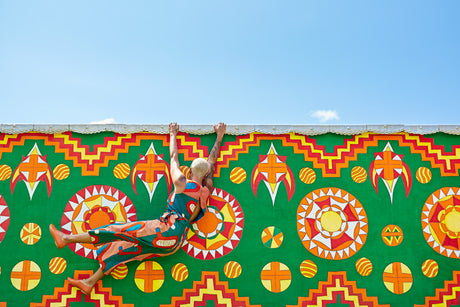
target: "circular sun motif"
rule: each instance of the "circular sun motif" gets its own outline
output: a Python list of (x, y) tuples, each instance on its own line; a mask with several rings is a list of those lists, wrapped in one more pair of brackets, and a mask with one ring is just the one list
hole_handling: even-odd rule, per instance
[(437, 252), (442, 255), (452, 258), (460, 258), (460, 188), (456, 187), (444, 187), (431, 194), (427, 200), (422, 210), (422, 217), (421, 215), (423, 234), (428, 244)]
[[(86, 232), (92, 229), (112, 223), (123, 223), (136, 221), (136, 211), (134, 206), (127, 196), (117, 189), (109, 186), (94, 185), (81, 190), (70, 199), (65, 208), (61, 221), (61, 228), (63, 233), (68, 234), (78, 234)], [(74, 252), (81, 256), (91, 259), (96, 259), (96, 247), (91, 244), (72, 243), (68, 245)]]
[(338, 260), (349, 258), (357, 252), (364, 244), (366, 240), (368, 231), (368, 223), (367, 216), (363, 207), (360, 203), (354, 196), (347, 192), (338, 188), (329, 187), (315, 190), (306, 195), (302, 200), (297, 209), (297, 228), (299, 236), (305, 248), (315, 255), (325, 259)]
[(244, 214), (237, 200), (230, 194), (215, 187), (208, 200), (208, 206), (203, 217), (192, 225), (187, 234), (182, 248), (191, 256), (198, 259), (207, 260), (219, 258), (231, 252), (238, 244), (241, 238), (244, 225)]
[(6, 202), (2, 196), (0, 194), (0, 242), (2, 241), (5, 235), (9, 225), (10, 219), (10, 214), (8, 206)]

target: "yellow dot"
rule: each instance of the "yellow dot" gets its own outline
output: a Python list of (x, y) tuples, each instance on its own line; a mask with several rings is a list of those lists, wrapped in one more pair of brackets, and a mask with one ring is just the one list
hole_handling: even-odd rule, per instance
[(340, 229), (342, 224), (342, 220), (340, 216), (337, 212), (331, 211), (329, 211), (322, 214), (321, 219), (321, 224), (324, 229), (330, 232), (334, 232), (339, 230)]
[(453, 232), (460, 232), (460, 212), (456, 211), (451, 211), (453, 212), (448, 213), (445, 218), (445, 222), (448, 229)]

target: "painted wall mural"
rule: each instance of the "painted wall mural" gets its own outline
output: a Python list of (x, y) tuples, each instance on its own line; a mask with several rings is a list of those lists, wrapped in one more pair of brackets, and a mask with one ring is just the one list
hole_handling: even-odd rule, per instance
[[(94, 246), (90, 244), (71, 244), (63, 249), (57, 249), (47, 228), (52, 222), (65, 233), (78, 234), (109, 223), (152, 219), (162, 215), (172, 186), (169, 168), (169, 136), (164, 134), (103, 132), (87, 134), (68, 132), (50, 134), (34, 132), (0, 135), (0, 307), (11, 306), (285, 306), (459, 306), (460, 296), (460, 135), (441, 133), (423, 135), (404, 132), (387, 134), (367, 133), (344, 135), (329, 133), (311, 136), (297, 133), (274, 134), (252, 133), (225, 136), (215, 171), (214, 186), (204, 218), (193, 224), (181, 249), (173, 255), (120, 265), (96, 285), (89, 296), (67, 283), (66, 277), (85, 278), (98, 269)], [(207, 156), (216, 138), (211, 134), (199, 135), (182, 132), (178, 135), (179, 157), (184, 174), (194, 158)]]

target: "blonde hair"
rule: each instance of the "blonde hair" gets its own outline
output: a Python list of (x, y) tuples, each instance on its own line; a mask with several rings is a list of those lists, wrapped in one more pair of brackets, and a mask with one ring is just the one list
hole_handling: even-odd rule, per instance
[(190, 168), (193, 174), (198, 177), (203, 177), (208, 173), (209, 169), (209, 165), (207, 161), (205, 159), (201, 158), (196, 158), (192, 163)]

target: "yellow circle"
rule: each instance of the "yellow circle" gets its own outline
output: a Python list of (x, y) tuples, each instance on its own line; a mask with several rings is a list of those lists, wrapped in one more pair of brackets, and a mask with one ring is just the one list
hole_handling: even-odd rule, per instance
[(120, 264), (114, 268), (110, 273), (111, 276), (115, 279), (119, 280), (123, 279), (127, 276), (128, 272), (128, 268), (126, 264)]
[(372, 273), (373, 267), (372, 262), (368, 259), (364, 257), (358, 259), (355, 264), (357, 272), (361, 275), (365, 277), (370, 275)]
[(229, 278), (236, 278), (240, 276), (242, 271), (242, 267), (241, 266), (238, 262), (234, 261), (230, 261), (226, 263), (224, 267), (224, 274)]
[(340, 216), (337, 212), (332, 211), (328, 211), (321, 215), (321, 224), (324, 229), (330, 232), (334, 232), (339, 230), (340, 229), (342, 224), (342, 220)]
[(134, 277), (136, 286), (142, 291), (146, 293), (154, 292), (161, 288), (165, 278), (163, 269), (160, 264), (154, 261), (145, 261), (140, 264), (137, 268)]
[(278, 262), (270, 262), (264, 266), (261, 272), (261, 281), (264, 287), (269, 291), (275, 293), (283, 292), (289, 287), (291, 283), (292, 277), (291, 273), (289, 269), (285, 264)]
[(233, 183), (238, 184), (239, 184), (243, 183), (246, 179), (246, 172), (243, 168), (239, 167), (235, 167), (231, 172), (230, 175), (230, 179)]
[(316, 175), (313, 169), (306, 167), (304, 168), (302, 168), (299, 172), (299, 177), (301, 181), (307, 184), (311, 184), (315, 182), (316, 179)]
[(366, 170), (362, 167), (361, 166), (357, 166), (352, 169), (351, 174), (352, 179), (357, 183), (361, 183), (365, 182), (367, 178), (367, 174)]
[(70, 173), (70, 170), (68, 166), (64, 164), (58, 164), (53, 170), (53, 177), (57, 180), (63, 180), (69, 177)]
[(456, 211), (452, 211), (448, 213), (445, 218), (445, 222), (448, 229), (453, 232), (460, 232), (460, 212)]
[(41, 236), (41, 229), (39, 225), (34, 223), (28, 223), (23, 226), (23, 227), (20, 232), (20, 237), (23, 242), (28, 245), (32, 245), (36, 243), (40, 240)]
[(66, 260), (60, 257), (55, 257), (51, 259), (49, 263), (49, 268), (50, 272), (57, 275), (63, 273), (65, 270), (67, 265)]
[(438, 273), (439, 267), (436, 261), (435, 261), (431, 259), (427, 259), (422, 265), (422, 271), (424, 275), (430, 278), (432, 278), (436, 277)]
[(171, 272), (173, 279), (179, 282), (181, 282), (187, 279), (189, 275), (189, 273), (188, 269), (186, 265), (181, 263), (176, 263), (178, 264), (174, 265), (171, 271)]
[(416, 174), (416, 178), (420, 183), (425, 184), (431, 181), (432, 177), (432, 173), (431, 173), (430, 169), (429, 169), (425, 167), (421, 167), (417, 170)]
[(11, 177), (12, 173), (12, 170), (10, 166), (6, 165), (0, 165), (0, 180), (3, 181), (7, 180)]
[(309, 278), (313, 278), (316, 274), (318, 270), (317, 266), (313, 261), (309, 260), (305, 260), (301, 263), (300, 267), (300, 271), (303, 276)]
[(13, 268), (11, 274), (11, 282), (15, 288), (21, 291), (26, 291), (30, 290), (34, 288), (39, 284), (41, 277), (41, 271), (39, 266), (34, 262), (29, 260), (25, 260), (16, 264)]
[(118, 166), (117, 164), (113, 170), (113, 172), (114, 176), (118, 179), (124, 179), (128, 177), (130, 173), (130, 166), (126, 163), (119, 163)]

